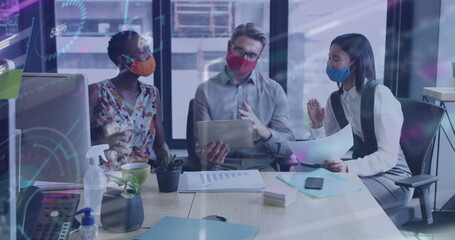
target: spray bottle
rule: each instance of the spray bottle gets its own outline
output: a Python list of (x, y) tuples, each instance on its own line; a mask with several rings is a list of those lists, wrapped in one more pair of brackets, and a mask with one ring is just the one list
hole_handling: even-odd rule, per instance
[(90, 208), (85, 208), (76, 212), (76, 215), (83, 213), (85, 214), (82, 217), (82, 223), (80, 227), (79, 228), (80, 240), (97, 240), (98, 238), (98, 228), (96, 224), (95, 225), (94, 217), (90, 214), (93, 210)]
[(100, 157), (107, 162), (106, 158), (103, 151), (109, 149), (109, 145), (105, 144), (101, 144), (90, 147), (85, 156), (89, 159), (89, 167), (84, 177), (84, 199), (86, 208), (93, 208), (93, 215), (99, 215), (100, 213), (102, 199), (103, 195), (106, 190), (106, 179), (105, 175), (103, 171), (99, 166), (99, 157)]

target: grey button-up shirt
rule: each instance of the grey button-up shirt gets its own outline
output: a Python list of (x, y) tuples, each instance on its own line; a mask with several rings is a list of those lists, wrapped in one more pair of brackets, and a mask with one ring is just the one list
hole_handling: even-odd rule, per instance
[(252, 72), (247, 82), (240, 85), (232, 83), (230, 78), (225, 69), (222, 72), (198, 86), (194, 101), (194, 130), (196, 146), (196, 154), (201, 158), (201, 149), (198, 143), (198, 133), (196, 123), (198, 121), (241, 119), (238, 110), (244, 108), (243, 101), (248, 103), (259, 120), (271, 131), (272, 137), (266, 141), (261, 140), (259, 136), (254, 136), (254, 148), (235, 149), (228, 153), (228, 157), (239, 156), (267, 156), (279, 158), (286, 158), (293, 154), (285, 142), (294, 140), (294, 135), (290, 128), (289, 113), (289, 108), (286, 96), (281, 86), (275, 81), (255, 71)]

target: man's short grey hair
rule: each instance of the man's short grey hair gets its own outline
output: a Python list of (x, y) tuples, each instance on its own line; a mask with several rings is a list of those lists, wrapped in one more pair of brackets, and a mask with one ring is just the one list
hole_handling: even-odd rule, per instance
[(245, 24), (241, 24), (236, 27), (232, 33), (231, 37), (231, 41), (234, 42), (238, 36), (244, 35), (250, 38), (261, 42), (264, 48), (267, 42), (266, 36), (263, 30), (257, 25), (253, 23), (247, 23)]

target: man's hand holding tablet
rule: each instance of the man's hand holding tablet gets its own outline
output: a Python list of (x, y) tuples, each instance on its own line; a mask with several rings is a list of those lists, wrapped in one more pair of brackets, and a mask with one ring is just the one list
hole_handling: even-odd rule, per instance
[(206, 159), (210, 162), (217, 165), (222, 164), (230, 149), (237, 148), (248, 148), (254, 146), (253, 139), (253, 121), (246, 119), (244, 120), (226, 120), (204, 121), (200, 121), (195, 124), (197, 124), (199, 143), (203, 150), (202, 152)]

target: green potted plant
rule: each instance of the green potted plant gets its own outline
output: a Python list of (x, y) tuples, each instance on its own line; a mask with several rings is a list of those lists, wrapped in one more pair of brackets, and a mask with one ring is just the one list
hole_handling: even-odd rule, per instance
[(142, 198), (140, 193), (142, 189), (136, 177), (131, 174), (126, 174), (121, 178), (109, 175), (110, 180), (118, 184), (119, 187), (124, 186), (122, 190), (115, 189), (107, 192), (103, 195), (100, 218), (103, 228), (108, 231), (117, 233), (134, 231), (138, 229), (142, 226), (144, 219), (144, 214)]
[(176, 159), (174, 154), (173, 156), (167, 155), (165, 159), (161, 161), (157, 169), (156, 173), (158, 184), (159, 190), (162, 192), (175, 192), (178, 188), (180, 175), (182, 171), (181, 170), (184, 163), (182, 159)]

